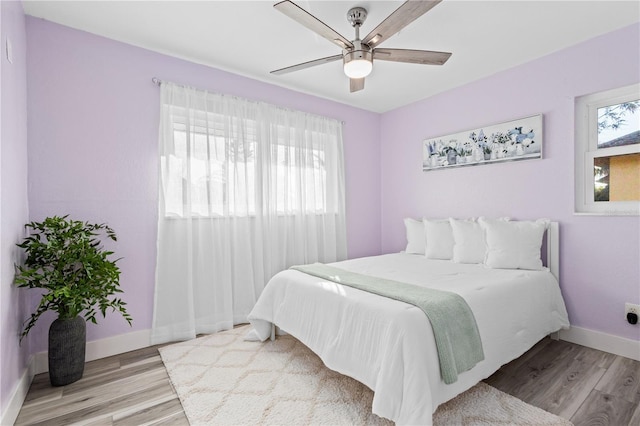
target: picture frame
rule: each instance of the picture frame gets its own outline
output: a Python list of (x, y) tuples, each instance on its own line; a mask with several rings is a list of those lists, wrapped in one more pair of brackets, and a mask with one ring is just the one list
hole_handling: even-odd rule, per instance
[(423, 171), (429, 171), (453, 168), (518, 161), (542, 158), (543, 136), (543, 114), (526, 117), (437, 137), (425, 139), (423, 143)]

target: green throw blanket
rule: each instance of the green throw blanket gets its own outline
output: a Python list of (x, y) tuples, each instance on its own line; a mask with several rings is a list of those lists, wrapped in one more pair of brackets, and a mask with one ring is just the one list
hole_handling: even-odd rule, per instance
[(423, 310), (431, 323), (438, 351), (441, 375), (444, 382), (449, 385), (457, 380), (458, 374), (468, 370), (484, 359), (483, 349), (476, 322), (472, 312), (465, 300), (460, 296), (451, 292), (426, 288), (415, 285), (360, 274), (318, 263), (313, 264), (296, 266), (291, 268), (310, 275), (372, 293), (414, 305)]

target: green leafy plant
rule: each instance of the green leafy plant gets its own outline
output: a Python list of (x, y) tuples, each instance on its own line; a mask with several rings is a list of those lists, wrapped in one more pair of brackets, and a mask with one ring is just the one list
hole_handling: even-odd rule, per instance
[(492, 134), (492, 142), (495, 143), (503, 144), (503, 145), (508, 143), (510, 144), (514, 142), (511, 137), (511, 134), (507, 133), (498, 132), (494, 134)]
[(57, 311), (59, 319), (72, 319), (84, 312), (85, 320), (97, 324), (96, 317), (98, 310), (105, 318), (107, 309), (120, 312), (126, 321), (131, 325), (132, 319), (125, 309), (126, 303), (119, 298), (113, 296), (122, 291), (119, 286), (120, 269), (115, 263), (121, 259), (109, 260), (113, 252), (105, 250), (101, 245), (100, 236), (116, 241), (116, 234), (107, 224), (94, 224), (68, 219), (68, 216), (58, 217), (47, 218), (42, 222), (32, 222), (25, 225), (30, 234), (17, 246), (25, 250), (26, 258), (24, 265), (17, 265), (15, 284), (19, 287), (44, 289), (42, 298), (36, 310), (25, 323), (25, 327), (21, 335), (21, 340), (26, 336), (43, 313), (49, 310)]

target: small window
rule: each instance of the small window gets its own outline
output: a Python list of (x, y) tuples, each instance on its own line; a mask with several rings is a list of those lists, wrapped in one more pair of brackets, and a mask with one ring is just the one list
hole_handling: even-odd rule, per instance
[(576, 213), (611, 215), (640, 215), (640, 85), (637, 84), (617, 89), (576, 98), (575, 185)]

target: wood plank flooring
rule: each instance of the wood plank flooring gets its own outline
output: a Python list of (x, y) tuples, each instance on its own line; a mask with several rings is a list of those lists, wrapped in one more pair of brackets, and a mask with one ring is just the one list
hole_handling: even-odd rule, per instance
[[(521, 357), (504, 366), (485, 382), (528, 403), (571, 420), (576, 426), (589, 425), (633, 426), (640, 425), (640, 362), (562, 341), (545, 338)], [(151, 347), (87, 363), (83, 379), (64, 387), (51, 387), (46, 373), (35, 377), (15, 425), (55, 425), (74, 424), (97, 425), (188, 425), (179, 400), (173, 389), (156, 347)]]
[(504, 366), (485, 382), (528, 403), (572, 421), (576, 426), (589, 425), (635, 426), (640, 424), (640, 362), (563, 341), (556, 341), (546, 338), (521, 357)]

